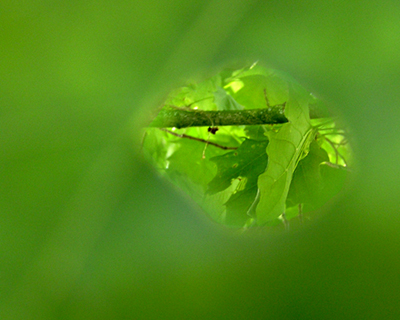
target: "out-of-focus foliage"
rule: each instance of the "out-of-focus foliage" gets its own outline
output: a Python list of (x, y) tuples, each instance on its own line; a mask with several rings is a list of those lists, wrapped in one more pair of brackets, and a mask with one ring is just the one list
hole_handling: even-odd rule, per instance
[[(399, 188), (400, 50), (399, 1), (342, 1), (163, 0), (153, 1), (4, 1), (0, 5), (0, 319), (353, 319), (399, 319), (399, 287), (400, 201)], [(291, 223), (292, 231), (251, 236), (257, 229), (243, 235), (227, 231), (203, 218), (187, 197), (159, 178), (140, 156), (141, 129), (153, 107), (163, 102), (167, 93), (182, 85), (182, 79), (195, 78), (199, 74), (211, 76), (230, 60), (259, 60), (274, 69), (285, 70), (345, 119), (351, 129), (346, 137), (353, 146), (357, 170), (335, 203), (319, 210), (319, 218), (300, 230)], [(320, 166), (320, 175), (333, 175), (330, 167)], [(260, 133), (249, 128), (253, 140)], [(227, 138), (226, 144), (239, 145)], [(196, 151), (202, 157), (203, 146)]]

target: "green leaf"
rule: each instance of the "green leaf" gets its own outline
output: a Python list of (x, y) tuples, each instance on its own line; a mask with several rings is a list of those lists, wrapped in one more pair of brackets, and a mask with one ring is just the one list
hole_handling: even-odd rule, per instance
[[(217, 171), (215, 163), (209, 160), (223, 154), (227, 151), (211, 145), (206, 146), (206, 144), (195, 140), (179, 138), (172, 136), (170, 145), (174, 147), (167, 158), (167, 164), (166, 173), (170, 179), (180, 186), (183, 190), (196, 197), (196, 200), (203, 199), (204, 192), (206, 191), (209, 182), (215, 175)], [(221, 139), (226, 142), (227, 145), (233, 145), (237, 142), (232, 138), (221, 134)], [(188, 132), (196, 130), (194, 129), (188, 130)], [(196, 195), (194, 189), (198, 193)], [(202, 157), (204, 153), (205, 158)]]
[[(179, 147), (172, 155), (167, 158), (168, 163), (167, 166), (166, 171), (170, 179), (176, 183), (185, 191), (194, 196), (194, 190), (189, 186), (191, 181), (195, 181), (199, 193), (204, 192), (208, 182), (216, 172), (216, 166), (211, 162), (201, 157), (204, 149), (204, 144), (188, 139), (179, 139), (174, 143)], [(219, 149), (210, 147), (208, 153), (213, 155), (220, 154)]]
[(213, 194), (222, 191), (231, 185), (232, 180), (239, 177), (244, 178), (251, 178), (255, 171), (257, 172), (265, 170), (265, 167), (268, 160), (265, 150), (268, 144), (268, 141), (258, 141), (250, 139), (246, 139), (237, 150), (227, 153), (223, 155), (212, 158), (209, 160), (217, 164), (218, 170), (214, 178), (209, 182), (207, 192), (209, 194)]
[(273, 72), (267, 76), (258, 74), (254, 75), (250, 75), (239, 78), (231, 83), (232, 93), (233, 98), (247, 109), (268, 108), (267, 98), (270, 106), (282, 104), (288, 100), (288, 83), (274, 73)]
[(246, 134), (250, 139), (259, 140), (268, 140), (268, 139), (265, 135), (266, 130), (265, 132), (264, 126), (254, 125), (250, 125), (252, 126), (247, 126), (243, 129)]
[(221, 84), (221, 77), (217, 75), (213, 77), (204, 81), (198, 82), (193, 82), (189, 83), (185, 86), (177, 89), (171, 92), (165, 102), (165, 105), (172, 105), (180, 107), (191, 106), (196, 107), (203, 110), (215, 110), (216, 108), (215, 104), (213, 101), (214, 93)]
[(217, 106), (218, 111), (219, 110), (242, 110), (245, 108), (241, 105), (221, 87), (218, 87), (216, 92), (214, 92), (214, 101)]
[(322, 164), (320, 169), (321, 171), (321, 175), (323, 183), (323, 187), (318, 200), (320, 201), (315, 205), (318, 207), (323, 205), (331, 199), (341, 191), (346, 180), (349, 174), (348, 169), (342, 166), (333, 167), (327, 164)]
[(291, 83), (289, 86), (289, 101), (287, 102), (285, 114), (290, 122), (283, 124), (277, 132), (272, 130), (268, 134), (270, 142), (267, 149), (267, 153), (269, 157), (269, 164), (266, 172), (259, 176), (258, 184), (260, 191), (260, 201), (257, 207), (257, 219), (259, 224), (264, 224), (279, 217), (284, 212), (286, 200), (293, 174), (299, 161), (307, 154), (308, 148), (314, 137), (314, 131), (310, 123), (308, 105), (308, 96), (300, 89)]
[(310, 149), (308, 155), (300, 161), (293, 175), (286, 203), (288, 207), (296, 205), (300, 203), (307, 204), (310, 209), (314, 208), (320, 201), (319, 199), (324, 185), (321, 174), (321, 163), (329, 161), (328, 153), (318, 145), (317, 141), (313, 141), (310, 145)]
[[(287, 204), (288, 206), (292, 206), (297, 212), (297, 214), (292, 215), (292, 217), (297, 216), (298, 212), (297, 207), (293, 207), (299, 203), (303, 203), (302, 213), (306, 213), (317, 209), (324, 205), (336, 195), (340, 192), (347, 178), (349, 172), (346, 167), (340, 166), (334, 167), (325, 162), (318, 165), (318, 180), (312, 181), (312, 177), (304, 177), (295, 182), (296, 177), (294, 177), (289, 192)], [(303, 166), (305, 170), (310, 170), (300, 163), (310, 156), (314, 157), (311, 153), (303, 160), (299, 163), (298, 167)], [(299, 172), (296, 168), (295, 175)], [(286, 217), (290, 219), (290, 217), (287, 213)], [(294, 188), (294, 182), (297, 185)], [(324, 152), (326, 150), (320, 149)]]
[(236, 151), (227, 153), (221, 156), (216, 157), (209, 159), (218, 165), (217, 173), (208, 185), (207, 194), (212, 195), (222, 191), (231, 186), (232, 182), (236, 179), (238, 181), (235, 189), (229, 200), (225, 203), (226, 207), (226, 214), (225, 223), (229, 225), (236, 225), (243, 226), (248, 218), (247, 211), (255, 200), (257, 193), (257, 184), (258, 176), (265, 171), (268, 161), (267, 153), (265, 152), (269, 141), (259, 141), (246, 139)]
[(169, 143), (175, 146), (172, 153), (167, 159), (167, 166), (163, 173), (166, 178), (187, 194), (210, 215), (211, 218), (220, 223), (223, 223), (224, 214), (226, 210), (224, 204), (227, 201), (234, 190), (234, 186), (211, 197), (204, 197), (208, 182), (213, 178), (217, 171), (216, 164), (208, 160), (210, 157), (214, 157), (222, 154), (227, 151), (209, 145), (205, 152), (206, 157), (203, 160), (203, 155), (205, 144), (194, 140), (175, 138), (174, 142)]

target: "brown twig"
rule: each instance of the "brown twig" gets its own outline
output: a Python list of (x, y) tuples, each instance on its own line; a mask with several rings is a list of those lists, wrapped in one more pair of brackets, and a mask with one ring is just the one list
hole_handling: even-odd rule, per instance
[(235, 147), (231, 147), (223, 146), (213, 142), (207, 141), (207, 140), (191, 136), (184, 134), (179, 134), (171, 131), (164, 128), (159, 128), (160, 130), (168, 133), (174, 136), (181, 138), (186, 138), (197, 141), (202, 142), (207, 144), (212, 145), (221, 149), (228, 150), (235, 150), (239, 148)]

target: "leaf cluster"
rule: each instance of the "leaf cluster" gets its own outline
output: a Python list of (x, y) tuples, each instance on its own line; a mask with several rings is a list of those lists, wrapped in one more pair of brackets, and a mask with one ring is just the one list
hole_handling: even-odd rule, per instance
[(209, 127), (191, 127), (179, 129), (160, 130), (156, 128), (147, 128), (143, 148), (146, 155), (162, 175), (190, 196), (196, 202), (215, 220), (225, 225), (239, 227), (258, 225), (276, 225), (298, 216), (302, 219), (321, 206), (340, 191), (348, 173), (348, 166), (351, 161), (351, 153), (345, 131), (339, 127), (333, 118), (310, 119), (310, 108), (323, 110), (322, 114), (326, 114), (323, 103), (308, 92), (291, 77), (281, 72), (253, 65), (242, 68), (226, 68), (212, 78), (197, 82), (192, 82), (171, 92), (165, 102), (164, 108), (183, 108), (187, 110), (228, 110), (271, 109), (277, 106), (284, 107), (284, 113), (289, 122), (277, 125), (230, 126), (214, 128), (212, 122)]

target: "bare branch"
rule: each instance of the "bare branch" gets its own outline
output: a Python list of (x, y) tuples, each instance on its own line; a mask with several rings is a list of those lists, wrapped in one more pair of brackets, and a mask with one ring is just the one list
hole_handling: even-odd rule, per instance
[[(169, 127), (183, 128), (188, 127), (215, 126), (227, 126), (250, 125), (268, 125), (286, 123), (288, 121), (284, 114), (285, 107), (285, 103), (280, 105), (273, 106), (269, 106), (268, 100), (266, 100), (268, 108), (262, 109), (234, 110), (211, 111), (197, 110), (181, 107), (167, 106), (160, 110), (156, 118), (150, 123), (150, 127), (168, 128)], [(310, 118), (317, 118), (326, 117), (327, 115), (316, 109), (310, 106)]]
[(283, 113), (283, 109), (279, 107), (264, 109), (240, 110), (209, 111), (195, 110), (185, 110), (173, 108), (166, 108), (161, 110), (157, 116), (149, 126), (162, 128), (171, 127), (181, 128), (188, 127), (213, 126), (224, 126), (247, 125), (254, 125), (273, 124), (284, 123), (288, 121)]

